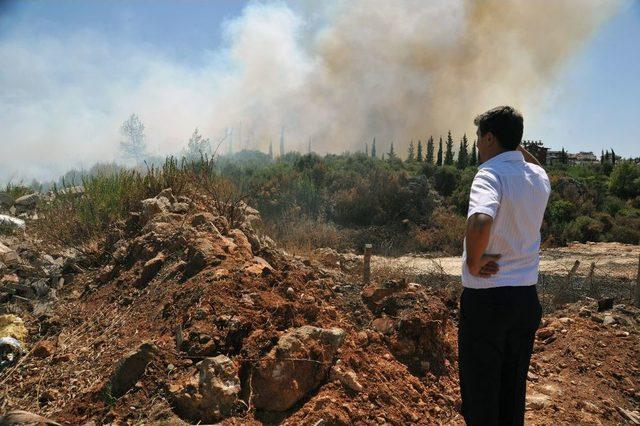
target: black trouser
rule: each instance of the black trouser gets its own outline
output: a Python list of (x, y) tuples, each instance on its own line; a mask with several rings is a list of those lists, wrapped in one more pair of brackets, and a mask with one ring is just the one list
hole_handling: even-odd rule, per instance
[(535, 286), (523, 286), (521, 287), (501, 287), (486, 289), (476, 289), (464, 288), (461, 296), (460, 319), (458, 338), (459, 352), (459, 373), (462, 403), (462, 413), (468, 425), (524, 425), (526, 381), (536, 330), (540, 324), (542, 310)]

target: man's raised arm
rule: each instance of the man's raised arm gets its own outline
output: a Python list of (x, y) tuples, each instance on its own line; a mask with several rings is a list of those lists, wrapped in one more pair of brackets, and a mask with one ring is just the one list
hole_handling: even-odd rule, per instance
[(526, 162), (537, 165), (541, 167), (543, 167), (542, 165), (534, 155), (533, 155), (520, 144), (517, 149), (522, 153)]

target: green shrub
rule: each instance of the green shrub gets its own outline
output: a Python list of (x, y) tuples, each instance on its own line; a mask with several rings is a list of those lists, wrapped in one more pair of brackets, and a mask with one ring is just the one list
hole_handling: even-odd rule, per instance
[(567, 226), (564, 232), (564, 239), (567, 241), (578, 241), (582, 242), (593, 241), (600, 241), (602, 232), (604, 227), (603, 227), (602, 223), (588, 216), (579, 216)]
[(576, 208), (574, 204), (569, 201), (563, 200), (557, 200), (550, 203), (548, 207), (548, 218), (551, 223), (558, 224), (568, 223), (575, 217), (576, 213)]
[(623, 198), (631, 198), (640, 195), (640, 165), (634, 163), (630, 161), (623, 161), (615, 166), (610, 176), (609, 185), (610, 192)]
[(621, 210), (625, 208), (626, 205), (624, 201), (616, 196), (612, 195), (608, 195), (610, 196), (606, 196), (603, 205), (603, 210), (612, 216), (616, 216)]
[(434, 186), (441, 196), (450, 196), (456, 188), (458, 184), (459, 176), (459, 171), (456, 167), (452, 166), (445, 166), (441, 167), (438, 167), (434, 173), (433, 180), (434, 178)]
[(607, 237), (609, 241), (613, 241), (630, 244), (640, 244), (640, 218), (619, 217), (617, 218)]

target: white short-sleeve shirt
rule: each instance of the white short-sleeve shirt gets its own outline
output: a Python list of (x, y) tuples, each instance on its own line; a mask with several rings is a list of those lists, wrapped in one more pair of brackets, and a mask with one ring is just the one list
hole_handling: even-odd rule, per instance
[(500, 269), (498, 273), (488, 278), (475, 277), (469, 273), (466, 263), (466, 240), (464, 246), (462, 269), (462, 285), (471, 288), (487, 288), (503, 286), (524, 286), (537, 284), (538, 278), (540, 239), (540, 229), (551, 189), (549, 180), (545, 171), (539, 166), (525, 162), (522, 153), (518, 151), (506, 151), (492, 158), (480, 165), (471, 187), (467, 218), (476, 213), (485, 213), (493, 218), (488, 246), (485, 252), (489, 254), (502, 254), (498, 263)]

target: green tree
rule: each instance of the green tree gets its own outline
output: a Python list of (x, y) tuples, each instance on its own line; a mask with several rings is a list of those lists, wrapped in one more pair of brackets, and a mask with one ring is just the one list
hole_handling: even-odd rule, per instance
[(394, 149), (394, 144), (392, 140), (390, 144), (390, 149), (388, 153), (388, 157), (390, 160), (396, 157), (396, 155)]
[(269, 150), (268, 154), (270, 159), (273, 159), (273, 145), (271, 141), (270, 140), (269, 146)]
[(413, 140), (411, 140), (408, 148), (408, 152), (407, 161), (412, 162), (414, 161), (415, 157), (415, 149), (414, 145)]
[(640, 194), (640, 166), (631, 161), (624, 161), (615, 165), (609, 179), (609, 189), (611, 193), (623, 198), (632, 198)]
[(125, 158), (136, 160), (136, 163), (141, 163), (146, 156), (146, 144), (144, 130), (144, 125), (136, 114), (132, 114), (123, 124), (121, 127), (121, 133), (124, 139), (120, 142), (120, 148)]
[(372, 158), (376, 158), (376, 141), (375, 136), (373, 139), (371, 151), (371, 156)]
[(467, 167), (469, 163), (468, 145), (468, 141), (465, 133), (460, 143), (458, 154), (457, 166), (459, 169), (463, 169)]
[(280, 142), (280, 157), (283, 157), (285, 154), (284, 135), (284, 125), (281, 129)]
[(204, 138), (199, 132), (198, 128), (196, 128), (193, 133), (188, 142), (185, 153), (185, 157), (189, 159), (198, 159), (202, 156), (211, 156), (211, 144), (209, 138)]
[(445, 165), (453, 165), (454, 161), (453, 146), (453, 141), (451, 133), (449, 130), (447, 138), (445, 155), (444, 162)]
[(423, 162), (423, 147), (421, 141), (421, 140), (418, 141), (417, 150), (417, 161), (419, 162)]
[(567, 164), (568, 162), (568, 155), (564, 148), (564, 146), (561, 150), (559, 159), (561, 164)]
[(434, 137), (430, 136), (427, 142), (426, 155), (426, 162), (429, 164), (433, 164), (434, 160), (434, 147), (433, 138)]
[(477, 153), (476, 143), (475, 140), (472, 146), (470, 158), (470, 165), (473, 166), (477, 166), (478, 162)]
[(440, 137), (438, 150), (437, 154), (437, 158), (436, 165), (438, 166), (442, 166), (443, 162), (443, 144), (442, 137)]

